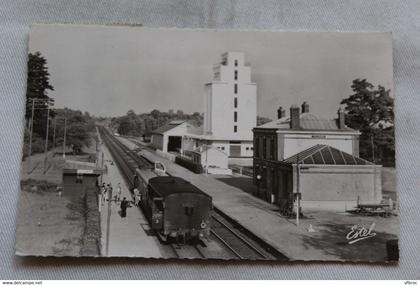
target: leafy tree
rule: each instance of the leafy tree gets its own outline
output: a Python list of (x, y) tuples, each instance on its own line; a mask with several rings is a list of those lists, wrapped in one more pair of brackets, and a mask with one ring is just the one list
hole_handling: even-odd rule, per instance
[[(91, 142), (91, 138), (90, 133), (95, 132), (95, 126), (94, 119), (87, 115), (85, 111), (84, 115), (81, 111), (77, 111), (66, 108), (62, 109), (56, 109), (55, 123), (56, 131), (56, 146), (61, 146), (64, 142), (64, 121), (66, 121), (66, 146), (71, 147), (74, 154), (80, 154), (84, 146), (90, 146)], [(54, 133), (50, 130), (50, 134)]]
[(379, 85), (376, 88), (365, 79), (355, 79), (351, 87), (354, 93), (340, 103), (345, 105), (346, 119), (345, 118), (346, 125), (361, 132), (360, 141), (360, 156), (370, 161), (374, 160), (375, 163), (380, 163), (387, 166), (395, 166), (395, 145), (394, 122), (394, 114), (393, 110), (394, 104), (394, 99), (389, 95), (390, 91)]
[(83, 146), (90, 146), (90, 137), (88, 132), (83, 124), (73, 124), (68, 127), (66, 135), (66, 144), (72, 148), (74, 154), (78, 154), (82, 153), (82, 150)]

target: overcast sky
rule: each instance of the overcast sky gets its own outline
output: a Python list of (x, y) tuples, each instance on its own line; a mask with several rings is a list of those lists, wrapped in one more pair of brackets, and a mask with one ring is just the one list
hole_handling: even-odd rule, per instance
[(52, 84), (56, 89), (48, 94), (55, 99), (56, 107), (66, 107), (88, 111), (93, 115), (113, 116), (125, 114), (130, 108), (137, 113), (148, 112), (154, 109), (164, 111), (181, 109), (188, 113), (203, 112), (204, 83), (211, 81), (213, 64), (220, 62), (220, 54), (230, 50), (244, 52), (246, 60), (252, 66), (252, 80), (257, 84), (258, 104), (258, 115), (275, 118), (278, 105), (288, 109), (293, 104), (309, 103), (311, 112), (326, 117), (335, 117), (340, 101), (352, 93), (350, 87), (353, 79), (366, 78), (375, 85), (380, 84), (393, 91), (392, 56), (391, 33), (331, 33), (192, 30), (114, 26), (40, 25), (31, 28), (29, 52), (40, 51), (47, 60)]

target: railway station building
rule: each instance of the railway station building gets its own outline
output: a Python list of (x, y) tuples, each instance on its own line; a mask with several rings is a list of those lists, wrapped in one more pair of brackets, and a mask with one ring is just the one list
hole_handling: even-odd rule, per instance
[(278, 204), (281, 208), (286, 207), (294, 193), (300, 192), (302, 209), (321, 209), (343, 210), (350, 209), (358, 203), (378, 203), (382, 200), (381, 167), (359, 157), (359, 132), (350, 128), (345, 125), (345, 115), (342, 110), (338, 110), (336, 119), (325, 119), (309, 112), (309, 106), (305, 101), (300, 108), (293, 104), (290, 109), (290, 115), (286, 117), (284, 108), (278, 108), (278, 119), (257, 127), (253, 129), (254, 137), (254, 149), (253, 176), (254, 182), (258, 187), (257, 195), (272, 203)]

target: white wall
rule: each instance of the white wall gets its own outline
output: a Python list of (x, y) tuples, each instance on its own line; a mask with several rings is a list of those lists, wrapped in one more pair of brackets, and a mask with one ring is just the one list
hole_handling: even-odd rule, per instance
[[(207, 150), (209, 151), (205, 151), (201, 153), (201, 164), (204, 166), (208, 165), (209, 166), (215, 166), (221, 168), (228, 168), (228, 156), (224, 153), (216, 149), (212, 148), (211, 148)], [(206, 160), (207, 157), (207, 162)]]
[[(359, 197), (361, 203), (379, 203), (382, 198), (382, 192), (381, 167), (376, 165), (362, 166), (345, 166), (317, 165), (313, 166), (303, 165), (306, 169), (302, 169), (300, 173), (300, 191), (302, 194), (302, 207), (306, 206), (312, 208), (321, 207), (340, 208), (341, 210), (349, 209), (356, 204)], [(296, 172), (294, 169), (294, 187), (293, 191), (296, 192)]]
[[(316, 135), (310, 134), (288, 134), (280, 133), (278, 134), (279, 148), (279, 160), (285, 159), (318, 144), (328, 145), (353, 155), (353, 142), (354, 144), (353, 135), (349, 134), (340, 134), (336, 135), (324, 134), (317, 131)], [(283, 145), (283, 152), (282, 148)]]

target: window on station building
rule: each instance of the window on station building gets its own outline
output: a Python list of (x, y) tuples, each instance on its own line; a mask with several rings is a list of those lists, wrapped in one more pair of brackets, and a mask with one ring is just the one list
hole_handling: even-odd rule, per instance
[(238, 92), (238, 86), (235, 82), (234, 87), (234, 94), (237, 94)]
[(238, 60), (235, 60), (234, 63), (235, 67), (238, 66)]
[(237, 108), (238, 106), (238, 99), (236, 96), (234, 99), (234, 108)]
[(238, 118), (237, 113), (235, 110), (234, 115), (234, 122), (237, 122), (237, 116)]
[(237, 126), (235, 124), (234, 129), (234, 133), (237, 133)]
[(238, 72), (236, 69), (234, 72), (234, 80), (238, 80)]

